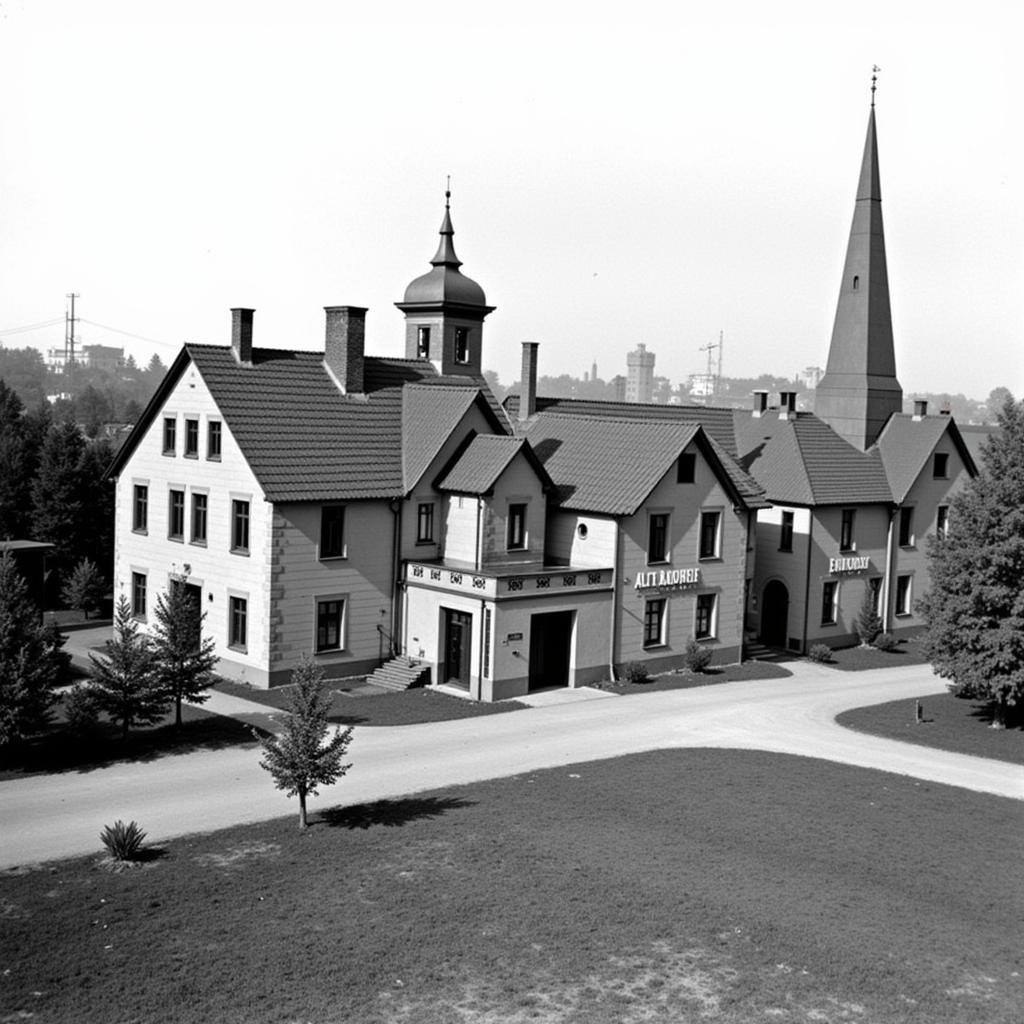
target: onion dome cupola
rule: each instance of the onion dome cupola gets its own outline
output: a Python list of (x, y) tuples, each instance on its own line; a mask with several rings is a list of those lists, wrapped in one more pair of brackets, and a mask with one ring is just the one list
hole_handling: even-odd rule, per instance
[(440, 230), (440, 242), (429, 272), (413, 280), (406, 289), (403, 301), (395, 304), (406, 316), (406, 358), (430, 360), (441, 373), (476, 377), (482, 375), (482, 322), (495, 307), (487, 306), (483, 288), (460, 271), (461, 262), (456, 255), (453, 242), (454, 231), (450, 213), (450, 191), (446, 191), (445, 213)]

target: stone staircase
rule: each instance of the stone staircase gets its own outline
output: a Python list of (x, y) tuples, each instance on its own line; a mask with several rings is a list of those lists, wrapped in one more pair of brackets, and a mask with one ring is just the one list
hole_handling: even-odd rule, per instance
[(412, 687), (425, 685), (429, 681), (430, 665), (406, 655), (400, 655), (383, 664), (367, 677), (367, 683), (394, 691), (403, 691)]
[(756, 640), (748, 639), (744, 641), (743, 654), (744, 661), (750, 661), (779, 662), (791, 660), (798, 656), (779, 648), (769, 647)]

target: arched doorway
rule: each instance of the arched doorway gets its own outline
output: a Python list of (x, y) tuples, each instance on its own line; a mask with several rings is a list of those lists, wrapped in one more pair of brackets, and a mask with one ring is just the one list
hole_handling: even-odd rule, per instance
[(759, 640), (767, 646), (785, 648), (787, 643), (789, 597), (787, 587), (779, 580), (772, 580), (764, 588), (762, 593), (760, 622), (761, 626)]

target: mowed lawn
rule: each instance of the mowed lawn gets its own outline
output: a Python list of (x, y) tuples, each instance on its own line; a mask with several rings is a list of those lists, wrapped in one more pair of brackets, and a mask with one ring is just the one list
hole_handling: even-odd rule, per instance
[(145, 866), (113, 874), (89, 858), (0, 874), (0, 921), (4, 952), (0, 986), (0, 1021), (114, 1022), (519, 1022), (611, 1024), (651, 1021), (1019, 1023), (1024, 998), (1019, 870), (1024, 818), (1019, 802), (818, 761), (754, 752), (690, 750), (659, 752), (557, 769), (317, 815), (309, 832), (300, 835), (292, 818), (173, 841)]

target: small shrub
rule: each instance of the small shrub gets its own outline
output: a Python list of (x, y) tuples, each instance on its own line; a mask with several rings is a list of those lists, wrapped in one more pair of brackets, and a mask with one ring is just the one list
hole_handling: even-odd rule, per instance
[(63, 700), (64, 713), (68, 729), (74, 734), (80, 736), (90, 732), (98, 725), (99, 711), (93, 692), (88, 685), (78, 683), (65, 693)]
[(898, 647), (898, 642), (891, 633), (886, 632), (880, 634), (874, 641), (873, 645), (878, 651), (889, 652), (893, 651)]
[(832, 651), (830, 647), (825, 644), (815, 644), (809, 650), (808, 655), (811, 660), (817, 663), (829, 663), (832, 659)]
[(708, 647), (700, 644), (695, 638), (691, 638), (687, 643), (684, 653), (684, 662), (688, 670), (695, 673), (701, 673), (706, 669), (712, 659), (712, 650)]
[(640, 662), (632, 661), (625, 664), (623, 668), (623, 675), (627, 682), (634, 683), (642, 683), (646, 682), (651, 678), (645, 664)]
[(146, 834), (134, 820), (126, 825), (123, 821), (119, 820), (112, 826), (106, 826), (100, 837), (110, 856), (114, 861), (127, 862), (138, 860)]

